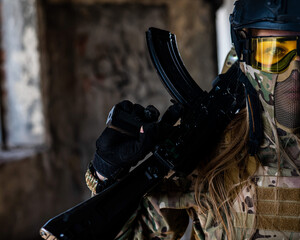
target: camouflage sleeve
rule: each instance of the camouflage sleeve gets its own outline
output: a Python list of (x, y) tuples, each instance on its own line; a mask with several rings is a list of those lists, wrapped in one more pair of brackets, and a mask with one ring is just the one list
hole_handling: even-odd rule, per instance
[(189, 219), (188, 215), (185, 209), (163, 209), (159, 210), (158, 208), (153, 206), (150, 201), (146, 196), (142, 202), (139, 208), (132, 216), (123, 228), (119, 235), (116, 239), (121, 240), (135, 239), (136, 240), (153, 239), (157, 240), (162, 239), (167, 240), (176, 239), (180, 239), (184, 233), (188, 225)]

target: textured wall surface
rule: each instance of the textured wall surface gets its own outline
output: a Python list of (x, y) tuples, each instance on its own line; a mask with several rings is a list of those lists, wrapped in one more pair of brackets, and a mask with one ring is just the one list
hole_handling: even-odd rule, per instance
[[(86, 147), (81, 149), (86, 152), (87, 158), (94, 145), (95, 140), (104, 127), (107, 114), (111, 107), (118, 102), (124, 99), (128, 99), (146, 106), (150, 104), (154, 105), (162, 112), (170, 103), (170, 97), (160, 82), (159, 78), (154, 70), (149, 58), (145, 41), (145, 31), (150, 26), (165, 28), (167, 19), (165, 7), (130, 5), (115, 6), (111, 5), (104, 6), (100, 5), (87, 7), (83, 6), (76, 9), (76, 16), (78, 24), (75, 31), (75, 47), (76, 51), (74, 56), (75, 72), (76, 77), (82, 85), (83, 97), (83, 114), (80, 134), (83, 142), (82, 146)], [(85, 12), (92, 13), (86, 17)], [(89, 127), (94, 125), (94, 129)], [(103, 36), (109, 36), (104, 39)]]
[(11, 147), (41, 144), (44, 142), (44, 119), (41, 99), (40, 86), (40, 77), (39, 73), (40, 69), (38, 45), (37, 32), (37, 18), (35, 4), (34, 0), (11, 1), (7, 0), (3, 0), (2, 3), (3, 15), (2, 13), (3, 33), (2, 45), (5, 50), (5, 65), (4, 63), (5, 78), (3, 89), (6, 95), (3, 99), (6, 103), (4, 123), (6, 128), (6, 146)]
[[(9, 154), (5, 161), (0, 161), (0, 239), (38, 239), (38, 230), (49, 218), (89, 197), (84, 181), (84, 175), (88, 162), (92, 159), (96, 139), (105, 126), (106, 116), (112, 105), (123, 99), (128, 99), (145, 105), (150, 104), (156, 105), (162, 113), (170, 103), (170, 97), (162, 85), (149, 59), (145, 41), (145, 30), (152, 26), (168, 29), (176, 34), (180, 51), (187, 67), (194, 79), (205, 89), (210, 89), (210, 85), (217, 72), (216, 68), (214, 24), (212, 8), (208, 1), (200, 0), (93, 0), (83, 1), (46, 0), (38, 2), (38, 46), (40, 58), (41, 102), (44, 115), (45, 149), (38, 152), (34, 150), (24, 155)], [(23, 8), (21, 14), (27, 13)], [(24, 107), (21, 103), (20, 108)]]

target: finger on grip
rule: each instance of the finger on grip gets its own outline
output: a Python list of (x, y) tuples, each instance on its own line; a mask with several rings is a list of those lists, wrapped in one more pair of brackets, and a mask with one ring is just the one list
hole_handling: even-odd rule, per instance
[(184, 111), (184, 106), (178, 103), (174, 103), (176, 104), (171, 105), (166, 111), (162, 117), (160, 121), (161, 124), (165, 124), (173, 126), (183, 115)]
[(148, 105), (144, 111), (144, 113), (145, 121), (150, 122), (156, 122), (158, 120), (160, 113), (158, 109), (152, 105)]

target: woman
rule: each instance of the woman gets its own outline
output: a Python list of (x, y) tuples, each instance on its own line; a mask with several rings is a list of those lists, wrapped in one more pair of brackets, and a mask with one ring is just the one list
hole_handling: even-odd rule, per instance
[[(241, 74), (245, 74), (247, 78), (243, 78), (246, 94), (247, 108), (241, 111), (228, 126), (211, 156), (199, 156), (199, 163), (203, 157), (210, 159), (205, 166), (199, 165), (195, 171), (187, 177), (167, 180), (145, 197), (140, 207), (119, 233), (118, 239), (180, 239), (184, 233), (191, 217), (193, 224), (192, 239), (300, 239), (300, 132), (300, 41), (298, 37), (300, 33), (300, 2), (296, 0), (240, 0), (236, 2), (234, 11), (230, 18), (232, 29), (232, 38), (240, 63)], [(92, 162), (100, 179), (105, 180), (102, 176), (111, 177), (107, 172), (112, 161), (102, 152), (103, 146), (107, 139), (107, 134), (102, 134), (97, 142), (97, 152), (100, 157)], [(156, 129), (151, 125), (151, 134), (147, 135), (147, 128), (144, 133), (146, 138), (155, 143)], [(123, 169), (127, 170), (141, 155), (136, 158), (135, 154), (131, 154), (132, 161)], [(151, 144), (143, 149), (145, 154), (149, 151)], [(119, 166), (114, 161), (113, 166)]]

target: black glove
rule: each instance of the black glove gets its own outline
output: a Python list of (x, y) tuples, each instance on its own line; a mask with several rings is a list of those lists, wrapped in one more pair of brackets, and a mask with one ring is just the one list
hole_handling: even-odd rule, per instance
[(137, 126), (141, 126), (138, 134), (130, 134), (127, 130), (123, 131), (112, 126), (106, 128), (96, 142), (97, 149), (92, 163), (95, 170), (108, 179), (114, 179), (119, 178), (128, 172), (131, 167), (135, 165), (149, 153), (163, 136), (169, 132), (180, 117), (183, 111), (183, 107), (179, 104), (175, 104), (170, 107), (163, 116), (161, 120), (157, 122), (159, 115), (159, 111), (154, 106), (150, 105), (146, 108), (145, 108), (138, 104), (133, 104), (128, 101), (123, 101), (115, 106), (131, 116), (136, 120)]

